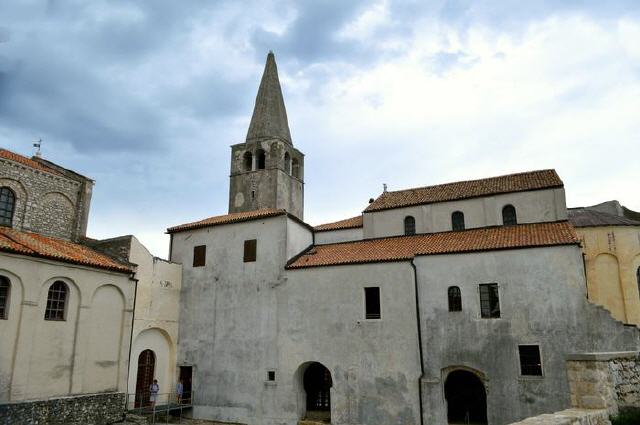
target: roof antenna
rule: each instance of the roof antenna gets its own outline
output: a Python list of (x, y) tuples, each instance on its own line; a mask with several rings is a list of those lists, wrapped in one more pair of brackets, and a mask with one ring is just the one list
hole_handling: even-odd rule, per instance
[(35, 157), (40, 158), (41, 158), (41, 146), (42, 140), (40, 137), (38, 140), (33, 142), (33, 147), (36, 148)]
[(387, 184), (385, 183), (383, 183), (383, 193), (386, 193), (387, 191)]

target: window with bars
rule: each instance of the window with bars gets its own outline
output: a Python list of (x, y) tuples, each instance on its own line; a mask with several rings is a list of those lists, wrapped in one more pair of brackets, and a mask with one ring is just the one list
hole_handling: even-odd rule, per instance
[(380, 291), (380, 287), (364, 287), (365, 295), (365, 319), (381, 319)]
[(12, 226), (13, 217), (15, 206), (15, 194), (10, 188), (6, 187), (0, 187), (0, 225), (8, 226)]
[(481, 314), (482, 318), (500, 318), (500, 310), (499, 293), (498, 284), (493, 283), (491, 284), (480, 284), (479, 287), (480, 296)]
[(49, 288), (46, 308), (45, 313), (45, 320), (55, 320), (62, 321), (66, 319), (66, 306), (68, 295), (68, 287), (63, 281), (55, 281)]
[(414, 235), (416, 232), (415, 218), (412, 216), (406, 216), (404, 220), (404, 234), (407, 235)]
[(246, 262), (255, 262), (257, 257), (257, 242), (256, 238), (251, 240), (245, 240), (244, 243), (244, 254), (243, 261)]
[(518, 348), (519, 352), (521, 375), (526, 376), (543, 376), (540, 349), (538, 345), (519, 345)]
[(193, 257), (193, 267), (200, 267), (205, 266), (206, 262), (206, 245), (201, 245), (197, 246), (194, 246)]
[(502, 211), (503, 225), (513, 225), (517, 224), (517, 219), (516, 210), (514, 206), (512, 205), (507, 205), (503, 207)]
[(457, 212), (453, 212), (451, 217), (452, 223), (452, 230), (454, 231), (458, 231), (465, 230), (465, 225), (464, 214), (460, 211), (455, 211)]
[(448, 287), (448, 307), (450, 312), (455, 312), (462, 311), (461, 292), (459, 287), (455, 286)]
[(6, 320), (8, 317), (8, 307), (10, 291), (10, 283), (9, 279), (3, 276), (0, 276), (0, 320)]

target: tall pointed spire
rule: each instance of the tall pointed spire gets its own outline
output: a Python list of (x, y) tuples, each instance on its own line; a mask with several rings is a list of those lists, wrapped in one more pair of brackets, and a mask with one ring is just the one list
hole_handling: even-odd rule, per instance
[(268, 55), (264, 71), (257, 95), (254, 109), (247, 135), (246, 141), (265, 139), (278, 138), (292, 145), (284, 101), (278, 76), (274, 54), (270, 51)]

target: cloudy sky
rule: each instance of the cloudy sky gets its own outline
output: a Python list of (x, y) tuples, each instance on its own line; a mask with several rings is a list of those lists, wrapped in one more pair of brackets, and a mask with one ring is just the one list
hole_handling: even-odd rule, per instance
[(42, 137), (44, 157), (95, 179), (89, 235), (100, 238), (134, 233), (158, 256), (167, 256), (168, 238), (162, 233), (169, 226), (227, 212), (230, 145), (244, 140), (266, 55), (271, 48), (276, 54), (294, 145), (306, 154), (305, 220), (314, 225), (358, 214), (386, 182), (391, 190), (542, 168), (555, 168), (564, 180), (569, 206), (582, 206), (616, 198), (634, 210), (640, 210), (640, 3), (636, 1), (500, 1), (480, 0), (400, 1), (310, 0), (306, 1), (102, 0), (1, 0), (0, 5), (0, 146), (31, 156), (32, 141)]

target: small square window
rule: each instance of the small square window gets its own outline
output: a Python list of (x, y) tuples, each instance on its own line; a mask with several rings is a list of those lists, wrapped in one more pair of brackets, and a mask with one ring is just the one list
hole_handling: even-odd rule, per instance
[(270, 381), (275, 381), (276, 375), (275, 370), (270, 370), (268, 371), (267, 372), (267, 380)]
[(543, 376), (540, 351), (539, 345), (519, 345), (518, 348), (520, 361), (521, 375), (526, 376)]
[(500, 314), (499, 289), (497, 284), (494, 283), (490, 284), (480, 284), (479, 287), (480, 294), (481, 314), (481, 318), (501, 318)]
[(245, 240), (244, 243), (244, 262), (256, 262), (257, 240), (255, 239), (251, 240)]
[(380, 287), (368, 287), (364, 288), (365, 294), (365, 319), (381, 319), (380, 293)]
[(199, 246), (195, 246), (194, 248), (193, 259), (193, 267), (200, 267), (205, 266), (206, 260), (206, 245), (201, 245)]

